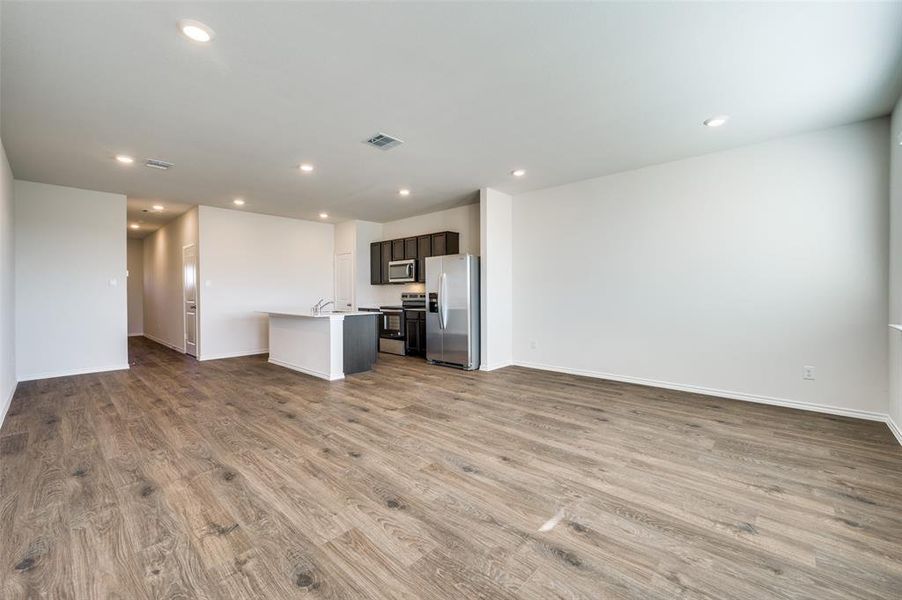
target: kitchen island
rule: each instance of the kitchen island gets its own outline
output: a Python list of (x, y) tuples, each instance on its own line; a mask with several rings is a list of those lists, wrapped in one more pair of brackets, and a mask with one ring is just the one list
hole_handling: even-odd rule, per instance
[(381, 314), (376, 312), (329, 312), (313, 313), (308, 310), (259, 311), (269, 316), (269, 362), (287, 368), (331, 381), (341, 379), (348, 374), (370, 370), (376, 359), (378, 338), (376, 320)]

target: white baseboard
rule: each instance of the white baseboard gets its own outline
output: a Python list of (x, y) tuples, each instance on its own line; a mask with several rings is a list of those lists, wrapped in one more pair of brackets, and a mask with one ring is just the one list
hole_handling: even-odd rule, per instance
[(128, 337), (145, 337), (145, 334), (142, 332), (138, 333), (130, 333), (129, 332)]
[(10, 391), (3, 405), (2, 410), (0, 410), (0, 426), (1, 428), (4, 421), (5, 421), (5, 417), (11, 405), (11, 403), (16, 391), (18, 382), (14, 382)]
[(510, 361), (505, 362), (501, 362), (492, 365), (482, 364), (481, 363), (480, 370), (485, 371), (491, 371), (510, 366), (512, 366), (514, 363)]
[(236, 353), (228, 353), (206, 356), (208, 355), (203, 355), (197, 359), (200, 361), (204, 361), (224, 359), (265, 354), (269, 352), (268, 348), (263, 349), (259, 349), (235, 352)]
[(290, 363), (269, 358), (268, 362), (286, 368), (293, 370), (325, 380), (332, 381), (344, 379), (344, 375), (333, 377), (330, 373), (319, 371), (317, 371), (303, 367)]
[(902, 444), (902, 429), (895, 422), (891, 416), (887, 415), (886, 419), (886, 423), (890, 430), (898, 441), (901, 446)]
[(124, 364), (108, 365), (97, 367), (93, 367), (78, 369), (27, 374), (18, 376), (19, 382), (70, 376), (94, 373), (122, 370), (127, 370), (130, 368), (127, 362)]
[(515, 361), (517, 366), (590, 377), (614, 381), (687, 392), (777, 406), (882, 422), (887, 422), (888, 414), (827, 405), (803, 402), (780, 398), (719, 389), (654, 380), (586, 370), (534, 363)]
[(151, 340), (181, 353), (185, 353), (185, 348), (173, 345), (168, 342), (161, 339), (145, 332), (142, 336)]

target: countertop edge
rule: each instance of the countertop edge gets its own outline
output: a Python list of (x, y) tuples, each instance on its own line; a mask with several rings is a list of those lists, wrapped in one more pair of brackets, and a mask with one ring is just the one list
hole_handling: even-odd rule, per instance
[(313, 314), (309, 312), (302, 312), (286, 310), (258, 310), (257, 313), (262, 314), (286, 317), (303, 318), (311, 318), (322, 319), (326, 318), (335, 320), (342, 319), (346, 317), (361, 316), (377, 316), (381, 313), (364, 311), (358, 311), (338, 313), (332, 313), (328, 312), (317, 314)]

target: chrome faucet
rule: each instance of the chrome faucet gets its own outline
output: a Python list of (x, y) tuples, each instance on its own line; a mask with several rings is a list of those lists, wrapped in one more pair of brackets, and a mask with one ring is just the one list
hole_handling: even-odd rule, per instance
[(312, 309), (313, 314), (317, 314), (321, 313), (324, 308), (330, 304), (334, 305), (334, 301), (328, 300), (327, 302), (325, 298), (321, 298)]

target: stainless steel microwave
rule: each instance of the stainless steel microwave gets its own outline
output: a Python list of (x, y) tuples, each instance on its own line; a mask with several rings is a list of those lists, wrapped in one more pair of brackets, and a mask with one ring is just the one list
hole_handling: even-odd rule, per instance
[(391, 283), (404, 283), (416, 281), (416, 259), (409, 259), (407, 260), (402, 260), (390, 261), (388, 264), (388, 281)]

